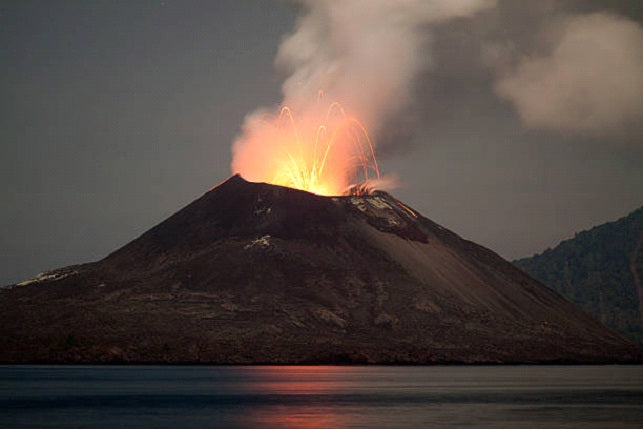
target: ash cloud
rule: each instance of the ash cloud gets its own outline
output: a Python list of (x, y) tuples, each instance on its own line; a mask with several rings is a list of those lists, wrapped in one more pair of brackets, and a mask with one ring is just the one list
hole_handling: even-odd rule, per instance
[[(288, 105), (297, 116), (321, 116), (317, 95), (323, 89), (325, 101), (332, 102), (336, 101), (365, 125), (372, 137), (382, 131), (383, 124), (407, 106), (411, 98), (413, 80), (419, 72), (432, 66), (431, 43), (431, 29), (435, 25), (459, 18), (466, 18), (495, 5), (495, 0), (406, 0), (402, 1), (368, 0), (302, 0), (295, 3), (299, 8), (299, 16), (294, 30), (282, 41), (275, 59), (275, 66), (286, 76), (282, 87), (283, 99), (282, 105)], [(277, 151), (263, 136), (269, 133), (265, 119), (270, 109), (260, 109), (246, 116), (242, 134), (233, 145), (232, 170), (252, 180), (258, 180), (267, 169), (264, 161)]]
[(285, 102), (298, 107), (307, 105), (318, 89), (323, 89), (329, 99), (338, 101), (359, 114), (361, 119), (374, 131), (385, 117), (398, 111), (408, 103), (413, 79), (419, 71), (431, 67), (433, 61), (430, 50), (430, 26), (457, 18), (469, 17), (482, 10), (493, 6), (496, 2), (489, 0), (410, 0), (394, 2), (387, 0), (369, 0), (319, 1), (305, 0), (300, 2), (302, 13), (293, 32), (282, 42), (275, 61), (277, 68), (287, 75), (283, 88)]
[(568, 16), (559, 20), (554, 26), (542, 28), (548, 33), (541, 38), (549, 39), (547, 52), (533, 55), (524, 55), (497, 80), (494, 88), (498, 96), (514, 105), (524, 126), (528, 128), (562, 132), (566, 134), (602, 137), (617, 134), (630, 127), (639, 127), (643, 117), (643, 28), (636, 22), (611, 13), (598, 12)]

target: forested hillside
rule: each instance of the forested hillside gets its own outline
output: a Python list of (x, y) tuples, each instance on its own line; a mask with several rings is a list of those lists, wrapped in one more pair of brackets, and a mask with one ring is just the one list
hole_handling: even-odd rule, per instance
[(531, 257), (514, 261), (517, 266), (598, 318), (607, 325), (624, 333), (633, 340), (643, 342), (643, 327), (641, 323), (641, 307), (640, 302), (643, 298), (642, 284), (643, 274), (643, 206), (622, 219), (598, 226), (590, 230), (577, 233), (573, 239), (561, 242), (558, 246)]

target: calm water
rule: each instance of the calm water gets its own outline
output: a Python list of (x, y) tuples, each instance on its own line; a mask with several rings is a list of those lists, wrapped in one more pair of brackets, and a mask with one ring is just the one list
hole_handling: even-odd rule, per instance
[(436, 367), (366, 367), (320, 366), (299, 367), (263, 366), (259, 367), (185, 366), (0, 366), (0, 427), (526, 427), (643, 427), (643, 366), (508, 366), (486, 367), (460, 366)]

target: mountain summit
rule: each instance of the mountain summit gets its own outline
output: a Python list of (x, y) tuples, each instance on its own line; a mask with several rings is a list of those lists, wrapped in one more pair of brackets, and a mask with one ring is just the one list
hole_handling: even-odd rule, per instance
[(31, 280), (3, 288), (0, 293), (0, 362), (29, 362), (298, 363), (454, 363), (621, 362), (640, 360), (642, 350), (489, 250), (460, 238), (382, 191), (365, 196), (323, 197), (289, 188), (247, 181), (236, 175), (101, 261), (47, 272)]

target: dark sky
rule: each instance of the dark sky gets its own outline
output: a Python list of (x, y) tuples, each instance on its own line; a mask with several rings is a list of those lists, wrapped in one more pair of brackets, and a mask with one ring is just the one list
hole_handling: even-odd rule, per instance
[[(296, 10), (281, 1), (164, 1), (0, 1), (1, 120), (0, 173), (3, 208), (0, 214), (0, 285), (18, 281), (49, 269), (99, 259), (133, 239), (229, 176), (230, 147), (247, 114), (258, 107), (280, 103), (282, 78), (275, 71), (272, 63), (281, 39), (294, 28)], [(502, 63), (545, 54), (557, 22), (575, 15), (602, 12), (627, 19), (633, 29), (633, 68), (638, 67), (637, 29), (642, 23), (641, 1), (515, 2), (503, 2), (469, 20), (456, 20), (431, 28), (433, 66), (416, 77), (413, 104), (401, 115), (389, 121), (379, 139), (379, 161), (384, 171), (397, 173), (403, 185), (392, 193), (438, 223), (509, 258), (525, 257), (551, 246), (581, 230), (625, 215), (643, 203), (643, 134), (637, 121), (575, 132), (577, 124), (564, 123), (557, 128), (530, 124), (511, 100), (521, 100), (523, 86), (503, 99), (496, 88)]]

